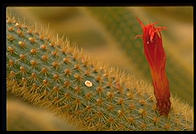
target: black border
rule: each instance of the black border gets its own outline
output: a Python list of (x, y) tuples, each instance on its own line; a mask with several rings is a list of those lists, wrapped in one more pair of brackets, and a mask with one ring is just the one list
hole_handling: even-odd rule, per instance
[[(143, 2), (138, 0), (132, 1), (127, 2), (122, 0), (118, 1), (116, 0), (112, 1), (100, 0), (96, 1), (92, 0), (68, 0), (62, 1), (64, 0), (47, 1), (41, 0), (43, 1), (27, 0), (26, 1), (20, 0), (11, 0), (3, 1), (1, 0), (1, 9), (2, 13), (1, 14), (0, 19), (2, 23), (1, 28), (2, 28), (1, 33), (1, 42), (0, 47), (1, 53), (1, 75), (0, 73), (1, 81), (1, 85), (2, 89), (0, 93), (1, 93), (1, 113), (2, 111), (1, 118), (2, 116), (1, 123), (1, 129), (2, 133), (7, 132), (8, 132), (6, 126), (6, 33), (6, 7), (11, 6), (19, 6), (17, 7), (24, 6), (193, 6), (193, 17), (195, 13), (195, 2), (189, 0), (185, 0), (176, 2), (169, 1), (171, 2), (163, 3), (167, 1), (162, 2), (157, 0), (148, 0), (148, 2)], [(193, 20), (193, 24), (195, 24), (195, 17)], [(144, 133), (153, 133), (151, 132), (145, 131)], [(193, 67), (194, 65), (194, 56), (193, 58)], [(84, 131), (82, 132), (86, 133), (90, 132)], [(95, 133), (102, 133), (100, 132), (92, 132)], [(194, 32), (195, 32), (195, 27), (193, 28)], [(194, 131), (189, 131), (191, 132), (195, 132), (195, 128)], [(194, 123), (194, 129), (195, 127), (195, 121)], [(195, 33), (194, 35), (194, 40), (195, 38)], [(195, 111), (194, 113), (194, 118), (195, 116)], [(194, 51), (193, 49), (193, 53), (194, 55)], [(194, 77), (193, 75), (193, 79), (194, 81)], [(75, 131), (71, 131), (71, 133), (73, 132)], [(109, 133), (111, 132), (107, 132), (105, 133)], [(57, 133), (56, 130), (55, 133)], [(194, 45), (193, 48), (194, 50)], [(194, 88), (194, 83), (193, 86)], [(175, 132), (170, 132), (173, 133)]]

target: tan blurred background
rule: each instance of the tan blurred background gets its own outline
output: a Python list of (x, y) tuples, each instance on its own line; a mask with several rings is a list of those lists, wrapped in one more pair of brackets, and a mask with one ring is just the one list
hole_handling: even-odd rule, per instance
[[(47, 28), (49, 25), (49, 31), (53, 31), (54, 33), (58, 33), (59, 37), (62, 36), (66, 37), (72, 41), (70, 42), (76, 43), (80, 47), (99, 58), (107, 63), (111, 64), (111, 63), (124, 69), (129, 70), (130, 66), (128, 62), (124, 56), (119, 49), (115, 47), (114, 43), (116, 43), (103, 27), (102, 27), (100, 23), (95, 20), (85, 9), (85, 7), (12, 7), (7, 9), (12, 11), (12, 13), (20, 17), (27, 23), (33, 22), (32, 26), (33, 25), (38, 26), (42, 25)], [(136, 15), (143, 16), (142, 20), (143, 20), (145, 24), (151, 23), (155, 21), (159, 23), (160, 22), (168, 27), (167, 33), (167, 37), (163, 35), (164, 45), (165, 49), (172, 52), (177, 59), (184, 64), (189, 71), (192, 72), (193, 58), (193, 7), (128, 7), (130, 10), (130, 12), (134, 12)], [(100, 51), (102, 53), (100, 56)]]
[[(114, 39), (107, 31), (97, 20), (92, 17), (85, 7), (7, 7), (7, 13), (13, 15), (17, 15), (20, 20), (33, 25), (38, 28), (39, 26), (43, 27), (49, 31), (58, 34), (59, 37), (67, 37), (71, 42), (76, 44), (79, 48), (83, 48), (85, 52), (92, 56), (93, 56), (105, 63), (119, 68), (125, 72), (130, 73), (134, 73), (135, 76), (141, 79), (142, 78), (140, 73), (137, 69), (133, 68), (127, 57), (118, 47), (118, 43)], [(188, 72), (193, 76), (193, 7), (189, 6), (185, 6), (181, 7), (126, 7), (129, 11), (133, 13), (137, 16), (142, 16), (142, 19), (145, 24), (151, 23), (156, 21), (161, 25), (167, 26), (167, 35), (163, 31), (164, 48), (175, 58), (177, 62), (181, 63)], [(8, 130), (16, 130), (20, 129), (24, 130), (30, 127), (26, 125), (23, 129), (20, 125), (20, 128), (14, 127), (13, 120), (17, 120), (15, 116), (21, 116), (17, 114), (21, 111), (19, 109), (18, 112), (12, 112), (17, 109), (24, 108), (28, 109), (27, 111), (32, 111), (31, 115), (32, 114), (41, 112), (37, 110), (31, 110), (31, 106), (25, 106), (28, 105), (21, 101), (17, 101), (16, 97), (13, 101), (13, 97), (8, 97), (8, 126)], [(46, 129), (46, 122), (43, 122), (39, 125), (41, 128), (35, 126), (36, 129)], [(73, 128), (62, 127), (60, 128), (57, 127), (53, 129), (61, 130), (63, 129), (65, 130)], [(52, 115), (51, 118), (57, 118)], [(33, 120), (33, 118), (28, 118), (29, 120)], [(38, 118), (33, 121), (38, 121)], [(186, 94), (186, 91), (183, 92)]]

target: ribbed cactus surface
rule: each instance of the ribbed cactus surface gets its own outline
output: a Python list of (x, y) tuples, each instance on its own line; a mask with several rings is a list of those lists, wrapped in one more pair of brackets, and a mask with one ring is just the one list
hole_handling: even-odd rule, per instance
[(146, 86), (142, 81), (135, 80), (133, 76), (126, 76), (114, 70), (101, 66), (97, 63), (93, 62), (93, 58), (89, 58), (85, 54), (78, 50), (69, 46), (69, 41), (64, 42), (59, 39), (54, 40), (49, 36), (44, 35), (44, 31), (36, 31), (31, 27), (25, 25), (17, 21), (12, 17), (8, 16), (6, 28), (7, 42), (6, 63), (7, 61), (7, 88), (8, 92), (12, 93), (33, 104), (45, 107), (52, 107), (54, 111), (61, 115), (66, 115), (77, 120), (86, 130), (139, 130), (193, 130), (192, 121), (188, 119), (183, 113), (183, 111), (172, 109), (168, 117), (160, 116), (156, 109), (156, 103), (153, 96), (148, 90), (153, 90), (150, 86)]
[[(138, 22), (137, 22), (135, 14), (129, 10), (125, 7), (88, 7), (86, 11), (90, 11), (91, 15), (99, 20), (103, 26), (104, 26), (114, 39), (119, 45), (129, 58), (132, 64), (142, 75), (142, 76), (148, 80), (151, 80), (151, 77), (149, 67), (145, 58), (143, 47), (143, 43), (141, 39), (135, 39), (136, 35), (142, 34), (142, 30)], [(170, 86), (171, 92), (187, 102), (192, 105), (193, 103), (193, 86), (192, 75), (179, 63), (173, 58), (172, 54), (171, 54), (166, 51), (167, 61), (166, 66), (166, 70), (170, 84)], [(159, 25), (163, 25), (165, 24), (161, 24)], [(164, 45), (164, 40), (163, 43)]]

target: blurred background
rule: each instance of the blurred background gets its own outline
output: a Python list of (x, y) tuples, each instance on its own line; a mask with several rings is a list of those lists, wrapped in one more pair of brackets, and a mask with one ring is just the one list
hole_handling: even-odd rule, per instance
[[(7, 14), (14, 15), (24, 22), (35, 26), (36, 27), (42, 27), (48, 31), (58, 35), (60, 37), (68, 38), (72, 43), (77, 45), (79, 48), (83, 48), (85, 52), (105, 63), (116, 67), (125, 72), (134, 74), (136, 78), (141, 79), (147, 82), (151, 82), (151, 78), (148, 65), (143, 53), (143, 44), (141, 39), (135, 39), (134, 37), (139, 34), (143, 34), (141, 28), (135, 18), (138, 17), (146, 24), (157, 22), (157, 26), (166, 26), (167, 30), (162, 32), (163, 40), (163, 45), (165, 49), (167, 57), (167, 72), (170, 83), (170, 89), (173, 96), (176, 96), (186, 103), (192, 106), (193, 104), (193, 7), (189, 6), (149, 7), (144, 7), (7, 7)], [(19, 120), (16, 117), (20, 116), (20, 109), (28, 109), (24, 122), (30, 122), (34, 124), (33, 122), (39, 122), (38, 128), (35, 124), (34, 128), (38, 130), (42, 129), (47, 130), (46, 126), (46, 122), (40, 122), (36, 119), (30, 118), (33, 114), (45, 112), (36, 109), (21, 101), (9, 94), (7, 103), (8, 117), (8, 130), (26, 130), (33, 129), (25, 123), (21, 126), (15, 126), (13, 122)], [(66, 130), (73, 129), (72, 126), (68, 127), (53, 125), (56, 123), (50, 123), (57, 118), (53, 115), (47, 114), (51, 117), (51, 121), (48, 121), (54, 130)]]

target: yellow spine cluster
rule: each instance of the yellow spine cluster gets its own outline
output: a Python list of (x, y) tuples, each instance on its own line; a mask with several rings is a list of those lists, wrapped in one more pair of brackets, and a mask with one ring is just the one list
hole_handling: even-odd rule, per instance
[[(6, 55), (7, 61), (7, 91), (16, 95), (33, 104), (53, 110), (60, 115), (66, 115), (66, 117), (77, 120), (77, 124), (81, 124), (87, 130), (156, 130), (193, 130), (192, 120), (188, 120), (183, 112), (172, 110), (167, 118), (159, 115), (154, 106), (156, 104), (150, 92), (151, 88), (150, 86), (146, 86), (134, 79), (134, 76), (126, 75), (108, 67), (95, 63), (93, 59), (87, 56), (81, 51), (70, 46), (68, 41), (65, 42), (57, 40), (52, 40), (49, 36), (45, 35), (40, 31), (35, 31), (30, 27), (18, 22), (12, 17), (7, 16), (7, 51)], [(179, 122), (175, 122), (176, 118)]]

